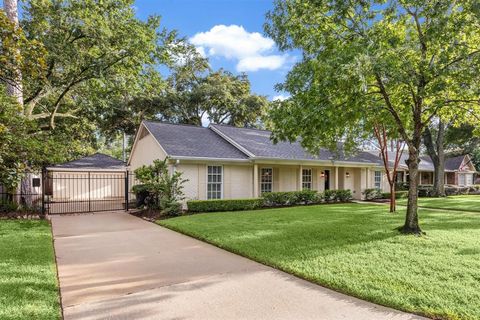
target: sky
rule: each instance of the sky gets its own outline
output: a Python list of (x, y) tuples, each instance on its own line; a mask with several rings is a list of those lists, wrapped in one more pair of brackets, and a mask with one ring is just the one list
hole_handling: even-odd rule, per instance
[(209, 58), (211, 67), (215, 70), (223, 68), (235, 74), (245, 72), (250, 80), (253, 93), (264, 95), (271, 99), (283, 99), (286, 93), (276, 92), (274, 88), (275, 84), (283, 82), (288, 71), (298, 57), (298, 53), (288, 52), (280, 52), (273, 41), (264, 34), (263, 27), (265, 20), (265, 15), (273, 6), (272, 1), (266, 0), (136, 0), (135, 5), (137, 16), (143, 20), (152, 15), (158, 15), (162, 17), (161, 25), (169, 30), (176, 29), (181, 37), (186, 37), (203, 54)]

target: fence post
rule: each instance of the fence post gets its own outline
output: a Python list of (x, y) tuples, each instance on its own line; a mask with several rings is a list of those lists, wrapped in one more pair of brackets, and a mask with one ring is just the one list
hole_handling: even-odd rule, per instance
[(41, 208), (42, 216), (46, 216), (45, 197), (45, 184), (47, 183), (46, 178), (46, 167), (42, 167), (41, 180)]
[(91, 185), (90, 187), (91, 181), (91, 175), (90, 177), (91, 172), (89, 170), (88, 175), (88, 212), (91, 212)]
[(129, 173), (128, 169), (125, 173), (125, 211), (128, 211), (129, 201)]

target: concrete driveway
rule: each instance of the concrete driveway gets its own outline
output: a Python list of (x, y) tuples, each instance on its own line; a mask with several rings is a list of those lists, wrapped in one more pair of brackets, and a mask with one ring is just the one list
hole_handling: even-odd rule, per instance
[(191, 238), (158, 226), (122, 212), (110, 212), (85, 215), (67, 216), (52, 216), (53, 230), (65, 319), (357, 319), (419, 319), (421, 318), (369, 303), (329, 290)]

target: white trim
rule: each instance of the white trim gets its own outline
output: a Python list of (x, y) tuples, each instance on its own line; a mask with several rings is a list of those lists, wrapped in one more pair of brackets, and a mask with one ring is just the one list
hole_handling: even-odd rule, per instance
[(220, 193), (221, 191), (220, 199), (224, 199), (224, 166), (220, 164), (207, 164), (206, 167), (206, 191), (205, 189), (206, 195), (206, 199), (209, 200), (216, 200), (214, 199), (209, 199), (208, 196), (208, 183), (209, 185), (208, 176), (209, 176), (208, 167), (221, 167), (221, 186)]
[(127, 164), (127, 166), (130, 165), (130, 162), (136, 146), (139, 139), (140, 133), (140, 128), (145, 128), (149, 134), (153, 137), (153, 139), (164, 153), (165, 153), (166, 157), (169, 157), (169, 155), (156, 138), (147, 127), (144, 122), (143, 120), (135, 136), (134, 144), (132, 146)]
[(242, 146), (236, 142), (231, 138), (222, 132), (218, 129), (213, 126), (215, 125), (210, 125), (207, 127), (216, 133), (228, 142), (245, 154), (250, 157), (254, 159), (255, 155)]
[(262, 170), (266, 169), (270, 169), (271, 171), (271, 191), (269, 192), (274, 192), (274, 171), (273, 167), (261, 167), (260, 170), (260, 177), (259, 175), (260, 181), (260, 196), (261, 196), (263, 192), (262, 191), (262, 183), (263, 185), (262, 179), (263, 173), (262, 175)]

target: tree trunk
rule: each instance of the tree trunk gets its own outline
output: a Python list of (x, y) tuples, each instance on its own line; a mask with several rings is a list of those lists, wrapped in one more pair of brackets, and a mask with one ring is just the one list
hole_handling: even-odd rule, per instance
[[(23, 96), (22, 75), (20, 70), (17, 66), (14, 71), (15, 77), (14, 81), (8, 81), (6, 85), (7, 93), (11, 96), (15, 97), (17, 101), (23, 110)], [(4, 9), (6, 13), (8, 19), (18, 28), (19, 25), (18, 16), (17, 0), (4, 0)], [(17, 54), (20, 55), (20, 52)]]
[(431, 131), (428, 127), (424, 130), (423, 138), (428, 154), (432, 160), (434, 167), (433, 196), (438, 197), (446, 197), (444, 184), (445, 166), (444, 138), (445, 132), (445, 126), (443, 122), (439, 120), (437, 135), (436, 140), (434, 143)]
[(409, 157), (406, 162), (408, 166), (409, 170), (410, 179), (409, 184), (409, 188), (407, 210), (405, 223), (403, 227), (400, 227), (401, 233), (421, 235), (421, 230), (419, 226), (417, 210), (418, 210), (418, 192), (419, 174), (418, 169), (420, 160), (419, 156), (419, 152), (417, 148), (417, 150), (409, 150)]
[(394, 176), (393, 182), (394, 180), (394, 183), (392, 184), (390, 184), (390, 212), (392, 213), (396, 212), (396, 196), (395, 191), (396, 193), (395, 182), (396, 180)]

